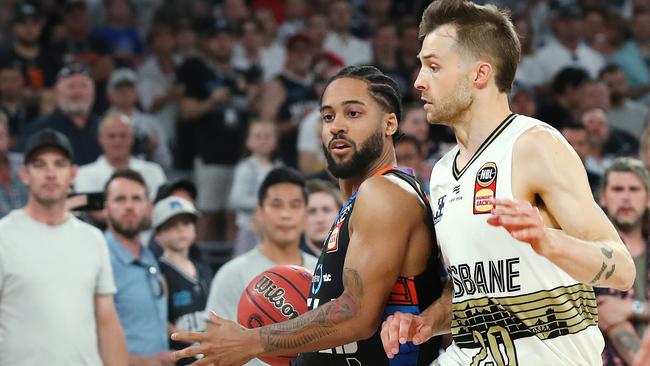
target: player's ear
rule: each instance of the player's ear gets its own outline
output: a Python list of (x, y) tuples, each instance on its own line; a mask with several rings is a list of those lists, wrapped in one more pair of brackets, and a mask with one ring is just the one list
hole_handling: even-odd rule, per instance
[(475, 65), (473, 73), (473, 82), (474, 86), (478, 89), (482, 89), (486, 87), (490, 79), (493, 75), (494, 70), (491, 64), (483, 61), (478, 61)]
[(384, 122), (384, 132), (387, 136), (391, 136), (397, 133), (398, 127), (398, 122), (397, 117), (395, 113), (389, 113), (385, 119)]

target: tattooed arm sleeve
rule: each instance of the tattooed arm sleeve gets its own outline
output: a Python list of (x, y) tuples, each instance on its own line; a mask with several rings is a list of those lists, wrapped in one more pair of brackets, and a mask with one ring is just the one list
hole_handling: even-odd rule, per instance
[(626, 321), (613, 326), (607, 330), (607, 335), (619, 356), (629, 365), (632, 365), (634, 359), (640, 348), (640, 338), (631, 322)]

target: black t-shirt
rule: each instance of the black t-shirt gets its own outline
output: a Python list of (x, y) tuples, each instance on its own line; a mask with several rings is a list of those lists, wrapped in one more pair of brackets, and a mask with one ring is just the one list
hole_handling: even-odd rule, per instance
[[(197, 279), (193, 279), (164, 258), (162, 256), (159, 261), (161, 271), (166, 281), (168, 288), (168, 321), (176, 327), (185, 331), (205, 331), (205, 308), (209, 291), (209, 286), (212, 274), (208, 267), (198, 262), (192, 261), (197, 271)], [(171, 344), (172, 349), (182, 349), (188, 346), (188, 344), (172, 341)], [(190, 364), (192, 360), (182, 360), (177, 364), (184, 365)]]
[(0, 52), (0, 59), (12, 62), (17, 62), (20, 66), (21, 71), (25, 79), (27, 87), (36, 90), (52, 87), (56, 79), (56, 75), (61, 63), (54, 62), (56, 58), (54, 52), (50, 48), (41, 47), (37, 56), (33, 59), (27, 59), (16, 53), (14, 47), (9, 47)]
[(177, 82), (185, 87), (185, 96), (202, 101), (208, 99), (213, 91), (221, 86), (230, 89), (230, 98), (216, 107), (212, 111), (193, 121), (184, 121), (185, 124), (191, 124), (191, 141), (179, 141), (180, 147), (185, 148), (190, 145), (206, 164), (216, 164), (235, 165), (241, 157), (243, 152), (243, 145), (247, 128), (247, 109), (245, 91), (238, 88), (238, 80), (245, 78), (243, 74), (233, 69), (217, 69), (208, 65), (202, 60), (198, 58), (191, 58), (184, 62), (179, 69), (177, 75)]

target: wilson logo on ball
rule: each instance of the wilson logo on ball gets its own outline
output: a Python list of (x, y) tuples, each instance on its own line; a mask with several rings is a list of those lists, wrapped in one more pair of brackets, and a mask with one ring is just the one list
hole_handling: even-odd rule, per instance
[(256, 283), (254, 287), (255, 291), (261, 294), (276, 308), (285, 316), (291, 320), (299, 315), (292, 304), (288, 303), (284, 296), (286, 290), (277, 286), (274, 281), (266, 276), (262, 276)]

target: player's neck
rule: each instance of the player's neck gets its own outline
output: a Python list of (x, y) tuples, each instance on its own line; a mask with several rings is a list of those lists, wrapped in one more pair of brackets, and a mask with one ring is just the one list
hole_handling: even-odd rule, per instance
[(263, 239), (259, 246), (259, 249), (262, 254), (277, 265), (303, 265), (302, 256), (298, 244), (294, 245), (282, 246), (273, 243), (266, 239)]
[(67, 219), (67, 212), (65, 209), (65, 201), (48, 206), (42, 205), (34, 201), (34, 199), (30, 198), (25, 206), (24, 211), (35, 220), (44, 224), (52, 226), (62, 225)]
[(378, 172), (387, 167), (393, 167), (397, 165), (394, 149), (392, 147), (384, 149), (380, 157), (372, 163), (370, 165), (368, 169), (366, 169), (364, 173), (359, 175), (343, 179), (339, 179), (339, 184), (341, 192), (343, 195), (345, 200), (349, 199), (359, 188), (362, 183), (367, 179), (377, 174)]
[(469, 159), (478, 149), (485, 140), (511, 113), (507, 100), (507, 95), (504, 93), (499, 93), (493, 98), (477, 98), (470, 109), (461, 118), (461, 120), (454, 123), (453, 127), (457, 142), (459, 146), (461, 157)]

